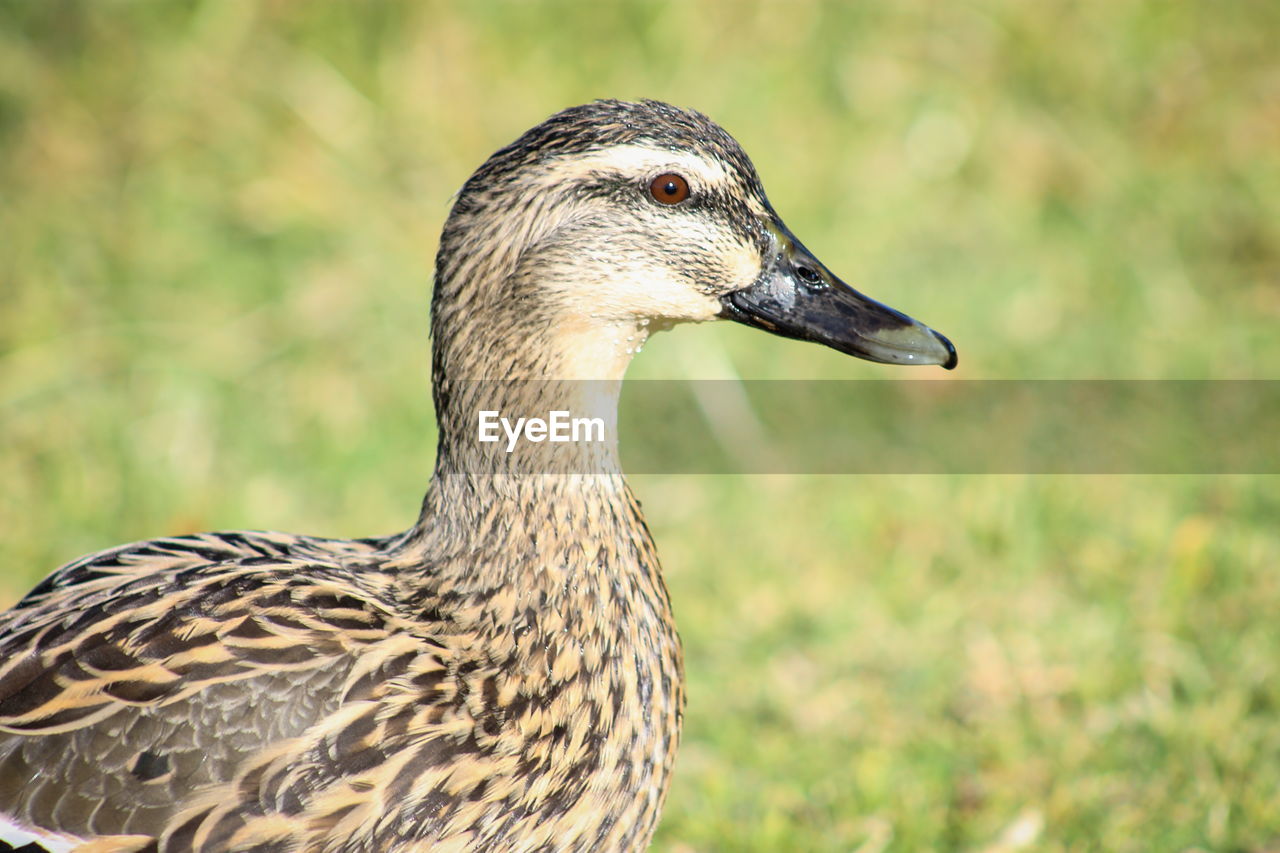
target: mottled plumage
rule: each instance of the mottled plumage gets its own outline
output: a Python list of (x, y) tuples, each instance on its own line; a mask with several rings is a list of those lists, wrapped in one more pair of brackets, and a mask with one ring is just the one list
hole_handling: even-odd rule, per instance
[[(538, 473), (536, 456), (487, 457), (475, 443), (476, 405), (539, 410), (615, 407), (619, 381), (638, 342), (655, 326), (724, 316), (886, 360), (954, 363), (943, 339), (895, 312), (877, 314), (808, 255), (775, 218), (749, 160), (730, 136), (703, 116), (663, 104), (605, 101), (561, 112), (497, 153), (465, 184), (440, 240), (433, 305), (433, 384), (440, 427), (436, 470), (417, 525), (401, 536), (349, 541), (260, 532), (224, 532), (152, 540), (91, 555), (58, 570), (0, 618), (0, 810), (11, 838), (41, 838), (42, 849), (160, 851), (625, 851), (645, 848), (657, 821), (674, 760), (683, 702), (681, 653), (654, 546), (609, 442), (569, 449), (571, 474)], [(870, 336), (846, 332), (811, 311), (800, 320), (787, 313), (785, 286), (809, 277), (872, 318)], [(647, 187), (664, 172), (684, 175), (693, 190), (686, 203), (659, 205)]]

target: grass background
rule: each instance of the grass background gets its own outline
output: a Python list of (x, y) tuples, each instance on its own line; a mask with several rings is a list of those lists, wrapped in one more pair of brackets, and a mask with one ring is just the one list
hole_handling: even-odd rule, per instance
[[(451, 195), (487, 154), (558, 108), (596, 97), (655, 97), (702, 109), (726, 126), (752, 154), (779, 212), (827, 264), (860, 287), (952, 336), (965, 378), (1280, 378), (1280, 4), (1171, 2), (611, 3), (4, 2), (0, 4), (0, 604), (12, 600), (61, 561), (123, 541), (202, 529), (249, 527), (356, 536), (399, 530), (413, 521), (434, 451), (427, 383), (426, 310), (435, 240)], [(645, 477), (635, 480), (660, 546), (686, 645), (690, 706), (676, 775), (656, 850), (1263, 850), (1280, 848), (1280, 485), (1274, 477)], [(696, 327), (656, 338), (634, 366), (634, 377), (885, 377), (898, 372), (741, 328)]]

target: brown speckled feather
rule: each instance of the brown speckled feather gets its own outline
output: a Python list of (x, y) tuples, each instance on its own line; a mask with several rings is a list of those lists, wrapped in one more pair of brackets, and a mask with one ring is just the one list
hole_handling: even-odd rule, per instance
[[(422, 542), (348, 543), (271, 534), (227, 533), (144, 542), (68, 565), (3, 618), (0, 703), (0, 750), (0, 798), (19, 821), (88, 838), (104, 835), (161, 837), (163, 850), (410, 850), (415, 839), (449, 841), (459, 849), (516, 849), (505, 842), (519, 837), (528, 849), (630, 849), (655, 822), (673, 747), (680, 701), (679, 656), (651, 544), (624, 484), (610, 477), (587, 477), (567, 487), (578, 499), (607, 500), (619, 510), (605, 518), (563, 517), (560, 536), (532, 544), (527, 531), (503, 523), (484, 535), (504, 560), (519, 559), (559, 576), (554, 584), (522, 590), (431, 581), (453, 575), (451, 568), (418, 562)], [(566, 486), (513, 480), (506, 511), (524, 508), (524, 499)], [(595, 548), (584, 548), (583, 526), (612, 527)], [(639, 578), (626, 579), (623, 564), (644, 566)], [(495, 520), (505, 515), (489, 504), (485, 514)], [(452, 505), (474, 490), (455, 491)]]

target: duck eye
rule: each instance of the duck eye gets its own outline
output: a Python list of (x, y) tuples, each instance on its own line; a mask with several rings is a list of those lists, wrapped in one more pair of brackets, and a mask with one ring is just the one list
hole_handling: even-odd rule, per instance
[(682, 176), (672, 173), (665, 173), (653, 179), (649, 186), (650, 195), (657, 201), (663, 204), (670, 205), (678, 204), (688, 198), (690, 194), (690, 189), (688, 183)]

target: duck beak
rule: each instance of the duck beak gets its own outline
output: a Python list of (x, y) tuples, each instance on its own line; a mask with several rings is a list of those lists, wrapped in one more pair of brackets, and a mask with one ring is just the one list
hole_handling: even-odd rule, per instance
[(895, 364), (938, 365), (951, 370), (957, 365), (956, 349), (946, 337), (905, 315), (856, 291), (828, 270), (777, 220), (768, 220), (764, 226), (774, 239), (771, 259), (757, 281), (749, 287), (723, 295), (721, 317), (764, 329), (784, 337), (813, 341), (869, 361)]

